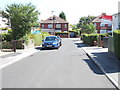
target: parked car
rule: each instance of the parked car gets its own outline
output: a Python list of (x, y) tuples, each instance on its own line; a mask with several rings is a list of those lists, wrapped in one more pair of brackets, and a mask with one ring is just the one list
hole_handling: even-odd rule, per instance
[(59, 40), (60, 46), (62, 45), (62, 40), (60, 36), (57, 36)]
[(60, 46), (60, 41), (58, 37), (56, 36), (48, 36), (43, 40), (42, 47), (43, 48), (57, 48), (57, 50)]

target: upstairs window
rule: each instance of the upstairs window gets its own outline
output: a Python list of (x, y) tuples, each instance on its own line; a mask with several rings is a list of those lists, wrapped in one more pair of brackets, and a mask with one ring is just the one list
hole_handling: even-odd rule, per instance
[(101, 27), (105, 27), (105, 24), (101, 23), (100, 25)]
[(109, 27), (113, 26), (111, 25), (113, 24), (108, 24)]
[(56, 24), (56, 28), (61, 28), (61, 24)]
[(94, 24), (95, 28), (97, 26), (95, 22)]
[(65, 23), (64, 28), (67, 28), (67, 24), (66, 25)]
[(53, 26), (52, 24), (48, 24), (48, 28), (50, 29), (54, 27)]
[(42, 29), (44, 29), (44, 24), (42, 24)]

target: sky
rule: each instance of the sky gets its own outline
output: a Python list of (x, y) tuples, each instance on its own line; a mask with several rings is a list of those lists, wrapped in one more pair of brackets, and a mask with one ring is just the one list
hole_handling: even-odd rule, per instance
[(53, 15), (52, 14), (51, 12), (54, 11), (53, 14), (57, 16), (59, 16), (59, 13), (63, 11), (65, 13), (67, 21), (71, 24), (75, 24), (78, 23), (80, 18), (84, 16), (89, 16), (87, 15), (96, 16), (101, 15), (101, 13), (106, 13), (108, 15), (112, 15), (118, 12), (118, 3), (120, 0), (0, 0), (0, 8), (5, 9), (6, 6), (13, 3), (17, 3), (17, 4), (21, 3), (25, 4), (23, 3), (31, 3), (36, 6), (37, 10), (39, 10), (40, 13), (39, 20), (44, 20)]

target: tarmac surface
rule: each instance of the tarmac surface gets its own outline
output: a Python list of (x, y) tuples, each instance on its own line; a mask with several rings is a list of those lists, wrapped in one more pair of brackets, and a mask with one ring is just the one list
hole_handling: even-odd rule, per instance
[[(0, 61), (2, 64), (0, 67), (2, 70), (3, 87), (11, 88), (16, 87), (16, 88), (21, 87), (30, 87), (35, 88), (46, 87), (50, 88), (51, 87), (58, 88), (62, 87), (63, 88), (87, 88), (114, 88), (115, 85), (118, 89), (119, 87), (118, 81), (119, 67), (119, 62), (115, 56), (111, 53), (107, 53), (107, 48), (91, 47), (87, 46), (84, 44), (77, 38), (73, 38), (71, 39), (63, 39), (63, 46), (58, 50), (40, 50), (39, 46), (37, 49), (33, 48), (35, 47), (24, 50), (19, 50), (15, 53), (11, 52), (6, 54), (4, 52), (0, 52), (1, 56), (0, 57)], [(103, 75), (106, 74), (107, 78)], [(30, 74), (25, 73), (25, 71), (29, 73)], [(16, 77), (15, 73), (16, 74), (18, 75)], [(33, 77), (35, 77), (35, 81)], [(14, 83), (11, 82), (15, 81), (14, 82)], [(36, 64), (35, 62), (36, 59)], [(29, 82), (28, 84), (26, 83)], [(44, 83), (47, 82), (49, 83)]]

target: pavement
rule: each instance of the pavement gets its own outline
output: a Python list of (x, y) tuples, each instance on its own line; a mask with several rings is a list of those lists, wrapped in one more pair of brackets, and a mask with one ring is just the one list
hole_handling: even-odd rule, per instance
[[(16, 52), (12, 52), (11, 50), (6, 50), (3, 52), (0, 51), (0, 69), (1, 69), (16, 62), (20, 60), (33, 54), (39, 51), (37, 49), (36, 50), (34, 46), (31, 47), (27, 48), (23, 50), (16, 50)], [(36, 47), (37, 47), (37, 46), (36, 45)]]
[[(78, 47), (82, 48), (84, 51), (94, 62), (102, 71), (107, 77), (114, 85), (115, 86), (119, 89), (120, 89), (120, 83), (118, 79), (119, 78), (120, 70), (119, 65), (120, 67), (120, 60), (117, 59), (113, 53), (109, 53), (108, 50), (108, 48), (105, 48), (93, 46), (91, 47), (84, 44), (79, 39), (75, 39), (75, 42), (74, 42), (77, 46)], [(35, 49), (35, 47), (33, 47), (23, 50), (17, 50), (17, 52), (13, 53), (15, 52), (0, 52), (0, 69), (1, 69), (18, 61), (35, 53), (39, 51), (40, 50)]]
[(116, 88), (120, 89), (119, 75), (120, 73), (120, 60), (118, 60), (118, 59), (113, 53), (109, 52), (108, 53), (108, 48), (104, 48), (95, 46), (89, 46), (83, 43), (83, 42), (79, 40), (75, 42), (77, 45), (77, 47), (81, 47), (91, 60), (99, 67), (109, 80), (113, 83)]

